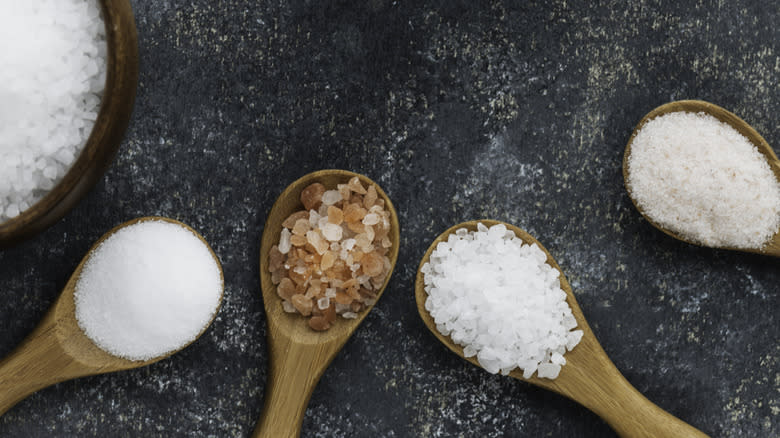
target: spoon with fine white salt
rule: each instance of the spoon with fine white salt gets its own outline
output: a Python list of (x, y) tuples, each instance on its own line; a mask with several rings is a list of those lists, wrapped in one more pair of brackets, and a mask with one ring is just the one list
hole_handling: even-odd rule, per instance
[[(524, 378), (522, 370), (516, 369), (510, 372), (509, 376), (560, 394), (576, 401), (601, 417), (622, 437), (641, 438), (673, 437), (678, 438), (701, 438), (707, 435), (670, 414), (647, 399), (627, 381), (605, 353), (588, 324), (560, 267), (546, 249), (533, 237), (518, 227), (503, 224), (526, 244), (536, 244), (547, 255), (547, 263), (560, 272), (560, 287), (566, 294), (566, 300), (577, 323), (577, 328), (584, 332), (582, 339), (573, 349), (564, 355), (566, 362), (556, 379), (549, 379), (536, 377)], [(431, 244), (421, 261), (415, 283), (415, 293), (418, 311), (425, 324), (438, 340), (459, 356), (473, 364), (481, 367), (475, 356), (465, 357), (463, 347), (438, 331), (435, 321), (424, 305), (427, 298), (422, 268), (430, 259), (431, 254), (438, 244), (444, 241), (457, 230), (463, 228), (474, 231), (479, 223), (490, 226), (503, 222), (488, 220), (480, 220), (461, 223), (445, 231)]]
[[(732, 112), (711, 103), (699, 100), (680, 100), (659, 106), (644, 116), (636, 126), (626, 146), (623, 161), (623, 174), (628, 195), (637, 209), (651, 225), (670, 236), (690, 244), (780, 257), (780, 229), (776, 229), (778, 212), (770, 207), (777, 204), (777, 189), (771, 190), (772, 175), (780, 183), (780, 161), (766, 140), (750, 125)], [(710, 135), (704, 147), (697, 145), (705, 142), (696, 137), (702, 129)], [(670, 117), (687, 117), (685, 128), (671, 121)], [(639, 134), (646, 128), (655, 132), (655, 139), (648, 133), (638, 142)], [(720, 139), (731, 142), (730, 149), (714, 144)], [(763, 161), (769, 166), (769, 172), (754, 169)], [(678, 143), (686, 146), (676, 151), (672, 147)], [(753, 237), (752, 233), (765, 235), (766, 238)], [(753, 145), (757, 153), (746, 151)], [(746, 172), (751, 161), (753, 172)], [(677, 185), (677, 181), (688, 181), (688, 184)], [(745, 204), (732, 204), (738, 200)], [(736, 132), (730, 134), (729, 126)], [(708, 167), (716, 164), (723, 167)]]
[[(97, 241), (76, 268), (57, 300), (37, 327), (12, 353), (0, 362), (0, 415), (4, 414), (17, 403), (31, 394), (45, 387), (74, 378), (142, 367), (166, 358), (188, 346), (203, 334), (215, 317), (222, 299), (224, 286), (221, 266), (213, 251), (198, 233), (183, 223), (171, 219), (159, 217), (143, 217), (126, 222), (109, 231)], [(211, 278), (210, 285), (217, 289), (210, 292), (214, 294), (207, 302), (212, 307), (205, 309), (204, 318), (196, 326), (186, 327), (190, 332), (173, 341), (181, 341), (162, 353), (156, 353), (152, 350), (142, 359), (132, 360), (114, 355), (97, 345), (78, 324), (82, 320), (77, 318), (77, 306), (76, 291), (78, 282), (90, 260), (96, 262), (107, 257), (107, 252), (99, 247), (111, 238), (131, 228), (168, 225), (182, 239), (190, 241), (183, 248), (191, 252), (194, 248), (201, 252), (191, 257), (199, 256), (211, 273), (218, 278)], [(180, 258), (177, 265), (164, 267), (179, 272), (178, 268), (191, 258)], [(121, 256), (127, 257), (135, 254), (123, 246)], [(137, 245), (140, 235), (131, 235), (132, 245)], [(123, 308), (120, 313), (132, 313), (134, 309)], [(167, 235), (158, 233), (151, 237), (157, 238)], [(149, 346), (143, 343), (139, 343), (141, 349)], [(108, 333), (122, 337), (123, 333)], [(126, 333), (131, 340), (133, 333)], [(103, 252), (96, 257), (99, 248)], [(213, 259), (213, 267), (210, 263), (208, 259)], [(160, 293), (156, 290), (150, 293)]]

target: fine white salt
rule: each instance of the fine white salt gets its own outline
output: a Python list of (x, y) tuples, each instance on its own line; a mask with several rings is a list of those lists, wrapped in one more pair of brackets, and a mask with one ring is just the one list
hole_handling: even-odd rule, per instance
[(780, 228), (780, 184), (764, 158), (753, 144), (733, 128), (710, 115), (701, 113), (674, 112), (652, 119), (640, 128), (632, 143), (627, 172), (627, 186), (640, 209), (655, 223), (692, 241), (713, 247), (762, 248)]
[(526, 379), (538, 371), (538, 377), (556, 379), (565, 360), (563, 355), (578, 344), (583, 334), (582, 330), (574, 330), (576, 322), (566, 300), (566, 293), (560, 288), (559, 271), (546, 263), (546, 254), (536, 245), (527, 245), (501, 223), (489, 228), (480, 223), (476, 232), (460, 229), (450, 235), (447, 241), (439, 243), (422, 269), (427, 297), (425, 307), (434, 319), (438, 331), (463, 347), (465, 357), (475, 356), (483, 368), (490, 372), (507, 374), (516, 368), (521, 368)]
[(106, 56), (105, 30), (97, 0), (0, 0), (0, 94), (0, 223), (17, 216), (40, 199), (60, 181), (80, 153), (95, 123), (105, 82)]
[(113, 355), (132, 360), (147, 360), (178, 350), (194, 340), (211, 321), (219, 305), (223, 289), (223, 283), (218, 265), (208, 247), (192, 232), (177, 224), (161, 221), (142, 221), (119, 230), (104, 241), (89, 257), (76, 283), (75, 292), (76, 315), (79, 325), (89, 338), (101, 348)]

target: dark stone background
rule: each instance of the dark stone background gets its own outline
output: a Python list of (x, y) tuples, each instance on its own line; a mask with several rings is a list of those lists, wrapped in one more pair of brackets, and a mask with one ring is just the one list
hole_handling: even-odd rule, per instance
[(184, 221), (202, 233), (222, 260), (226, 282), (225, 304), (211, 329), (189, 349), (147, 368), (67, 382), (36, 393), (0, 418), (1, 437), (246, 437), (259, 417), (268, 364), (257, 258), (264, 220), (276, 196), (297, 177), (320, 168), (347, 168), (374, 178), (394, 199), (402, 225), (402, 245), (397, 269), (382, 299), (324, 375), (306, 412), (302, 435), (318, 437), (432, 436), (593, 437), (615, 436), (599, 418), (573, 402), (509, 378), (493, 376), (455, 357), (426, 330), (416, 312), (412, 288), (419, 259), (435, 236), (456, 222), (489, 217), (518, 225), (537, 237), (560, 262), (599, 341), (628, 380), (655, 403), (714, 437), (767, 437), (780, 435), (780, 383), (777, 309), (780, 285), (777, 259), (694, 247), (666, 237), (642, 220), (625, 193), (621, 173), (622, 150), (636, 122), (655, 106), (677, 99), (700, 98), (726, 107), (752, 124), (771, 144), (779, 145), (780, 9), (774, 1), (525, 1), (429, 0), (425, 1), (203, 0), (133, 0), (140, 40), (141, 72), (134, 117), (114, 165), (91, 193), (65, 219), (44, 233), (0, 255), (0, 357), (10, 352), (43, 316), (92, 242), (113, 226), (137, 216), (164, 215)]

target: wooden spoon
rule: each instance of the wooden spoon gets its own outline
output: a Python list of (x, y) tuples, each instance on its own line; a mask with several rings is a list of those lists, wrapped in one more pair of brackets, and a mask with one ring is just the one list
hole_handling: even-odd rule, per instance
[[(527, 244), (534, 243), (547, 254), (547, 262), (560, 272), (560, 285), (567, 295), (567, 301), (578, 324), (584, 335), (580, 343), (564, 356), (567, 363), (562, 368), (558, 377), (553, 380), (535, 377), (524, 379), (520, 370), (516, 369), (508, 375), (512, 377), (552, 391), (567, 397), (581, 404), (601, 417), (621, 436), (654, 438), (665, 437), (683, 438), (688, 437), (706, 437), (706, 435), (661, 409), (643, 396), (625, 379), (605, 353), (590, 328), (561, 269), (546, 249), (533, 237), (521, 229), (508, 224), (503, 224)], [(459, 228), (475, 231), (479, 222), (489, 226), (501, 223), (493, 220), (468, 221), (452, 227), (443, 233), (432, 243), (420, 263), (415, 284), (415, 292), (418, 311), (429, 330), (453, 352), (475, 365), (480, 366), (475, 357), (465, 358), (462, 347), (438, 332), (433, 318), (425, 308), (425, 302), (428, 296), (424, 288), (424, 279), (420, 268), (428, 262), (432, 252), (438, 243), (444, 241)]]
[[(670, 236), (679, 240), (695, 245), (701, 245), (663, 227), (652, 220), (637, 203), (632, 194), (628, 184), (628, 163), (631, 151), (631, 144), (641, 128), (650, 120), (669, 113), (678, 112), (706, 113), (731, 126), (750, 141), (766, 159), (776, 177), (780, 182), (780, 161), (773, 150), (764, 138), (746, 122), (734, 114), (721, 107), (705, 101), (697, 100), (683, 100), (668, 103), (657, 107), (642, 118), (635, 128), (626, 147), (623, 160), (623, 174), (626, 188), (633, 203), (637, 209), (651, 225)], [(780, 231), (779, 229), (764, 247), (759, 249), (725, 247), (719, 248), (724, 249), (770, 255), (780, 257)]]
[[(124, 223), (110, 230), (97, 241), (75, 269), (60, 296), (34, 331), (8, 356), (0, 362), (0, 416), (17, 403), (34, 392), (51, 385), (74, 378), (142, 367), (168, 357), (184, 348), (144, 361), (132, 361), (114, 356), (103, 350), (91, 341), (79, 326), (75, 314), (74, 294), (76, 283), (86, 262), (100, 244), (106, 239), (120, 229), (142, 221), (157, 220), (178, 224), (191, 231), (208, 247), (219, 269), (222, 280), (222, 269), (218, 259), (208, 244), (195, 230), (184, 224), (175, 220), (161, 217), (142, 217)], [(196, 338), (201, 336), (211, 322), (211, 320)]]
[(270, 364), (263, 412), (252, 437), (282, 438), (299, 436), (305, 410), (314, 388), (325, 370), (373, 306), (359, 312), (356, 319), (337, 318), (329, 330), (322, 332), (312, 330), (301, 315), (284, 312), (269, 271), (269, 256), (271, 247), (278, 243), (283, 221), (291, 214), (303, 208), (299, 197), (304, 188), (315, 182), (321, 183), (328, 189), (335, 188), (337, 184), (347, 183), (352, 177), (357, 176), (364, 186), (373, 184), (391, 215), (391, 227), (389, 237), (392, 243), (388, 257), (391, 263), (391, 270), (379, 291), (380, 297), (387, 285), (397, 260), (400, 238), (397, 214), (388, 196), (378, 185), (365, 176), (342, 170), (323, 170), (308, 174), (297, 180), (285, 189), (273, 206), (265, 224), (260, 248), (260, 275), (264, 305), (267, 317)]

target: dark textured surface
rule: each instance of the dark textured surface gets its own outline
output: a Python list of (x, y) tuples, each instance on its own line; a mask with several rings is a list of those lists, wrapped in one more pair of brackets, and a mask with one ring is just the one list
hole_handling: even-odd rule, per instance
[(345, 1), (133, 0), (140, 40), (141, 72), (134, 117), (113, 167), (87, 198), (59, 224), (22, 245), (0, 253), (0, 357), (8, 353), (36, 325), (90, 245), (113, 225), (138, 216), (163, 215), (181, 220), (203, 233), (223, 262), (226, 282), (225, 304), (211, 329), (187, 350), (147, 368), (67, 382), (35, 393), (0, 418), (1, 437), (246, 437), (259, 417), (268, 363), (257, 259), (264, 218), (281, 189), (300, 175), (321, 168), (346, 168), (375, 179), (395, 201), (403, 228), (399, 263), (384, 296), (324, 375), (306, 412), (302, 435), (318, 437), (432, 436), (595, 437), (615, 436), (595, 415), (566, 399), (508, 378), (493, 376), (455, 357), (426, 330), (416, 312), (412, 288), (418, 261), (436, 235), (457, 222), (485, 217), (512, 222), (536, 236), (560, 262), (599, 341), (628, 380), (655, 403), (714, 437), (780, 436), (780, 383), (777, 309), (780, 285), (777, 259), (691, 247), (661, 234), (642, 220), (625, 193), (620, 169), (623, 148), (635, 123), (655, 106), (673, 100), (696, 97), (723, 106), (750, 122), (773, 146), (780, 144), (778, 116), (780, 109), (780, 7), (762, 0), (677, 2), (672, 0), (511, 2), (458, 0), (406, 2), (383, 0)]

